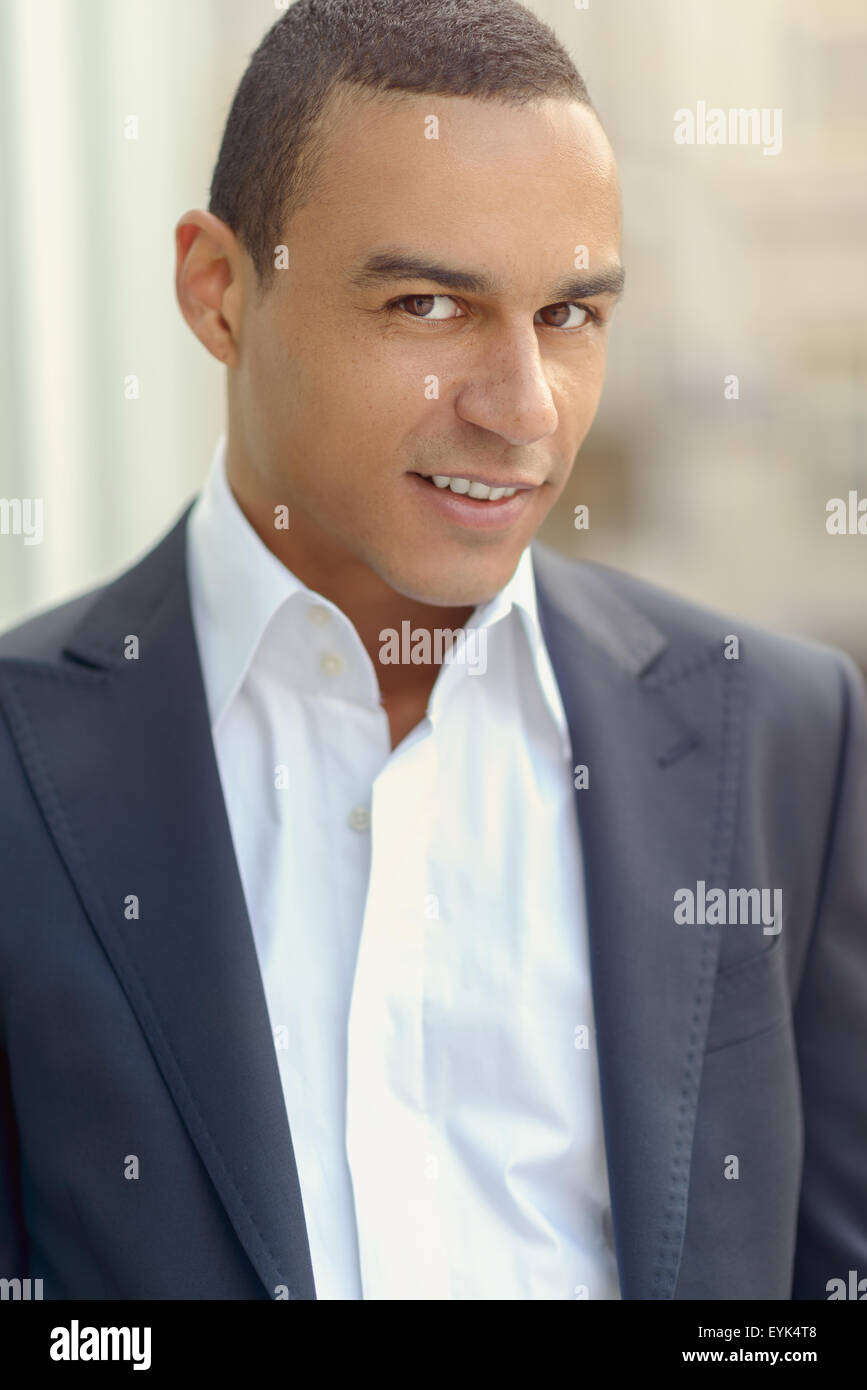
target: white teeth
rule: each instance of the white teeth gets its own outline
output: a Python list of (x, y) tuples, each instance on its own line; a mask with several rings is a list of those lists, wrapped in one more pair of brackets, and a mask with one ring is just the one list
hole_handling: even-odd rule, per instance
[(514, 488), (491, 487), (482, 483), (462, 478), (455, 478), (444, 475), (432, 475), (431, 480), (436, 487), (440, 489), (448, 488), (459, 495), (465, 495), (478, 500), (496, 500), (513, 497), (518, 489)]

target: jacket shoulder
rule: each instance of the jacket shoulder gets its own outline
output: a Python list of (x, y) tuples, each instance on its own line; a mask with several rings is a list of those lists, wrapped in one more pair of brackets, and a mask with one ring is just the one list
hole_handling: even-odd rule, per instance
[(191, 500), (170, 525), (168, 530), (137, 559), (114, 576), (63, 602), (36, 613), (0, 634), (0, 660), (27, 660), (53, 662), (60, 660), (64, 648), (75, 633), (80, 645), (83, 640), (88, 655), (109, 638), (116, 640), (118, 622), (139, 624), (146, 621), (167, 589), (176, 591), (186, 584), (185, 546), (187, 521), (193, 504)]
[[(817, 702), (819, 708), (839, 707), (841, 683), (863, 687), (863, 675), (851, 657), (841, 649), (806, 636), (780, 632), (682, 596), (648, 580), (599, 564), (568, 559), (546, 547), (534, 547), (536, 574), (551, 600), (563, 611), (571, 607), (579, 624), (583, 600), (611, 623), (624, 622), (626, 614), (636, 615), (665, 639), (665, 659), (660, 664), (660, 674), (688, 668), (715, 651), (721, 654), (727, 643), (754, 676), (754, 685), (762, 690), (770, 703), (778, 699), (782, 705)], [(738, 638), (736, 646), (729, 641)]]

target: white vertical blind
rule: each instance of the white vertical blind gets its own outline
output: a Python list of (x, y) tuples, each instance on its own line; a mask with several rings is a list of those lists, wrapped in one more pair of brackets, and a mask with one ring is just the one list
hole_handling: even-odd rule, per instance
[[(209, 0), (44, 0), (3, 0), (0, 10), (0, 175), (4, 370), (0, 375), (0, 497), (43, 499), (44, 531), (42, 545), (25, 545), (22, 536), (0, 535), (0, 627), (109, 577), (149, 544), (168, 524), (202, 479), (223, 413), (223, 371), (195, 342), (179, 314), (173, 291), (174, 223), (191, 206), (203, 206), (232, 85), (247, 59), (242, 47), (237, 52), (238, 72), (224, 79), (214, 60), (214, 32), (223, 11)], [(131, 377), (137, 378), (139, 399), (129, 398)]]

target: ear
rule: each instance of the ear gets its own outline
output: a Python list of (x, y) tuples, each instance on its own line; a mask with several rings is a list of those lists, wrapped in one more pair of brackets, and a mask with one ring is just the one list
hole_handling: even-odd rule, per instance
[(242, 285), (241, 274), (244, 252), (230, 227), (212, 214), (202, 210), (191, 210), (180, 219), (175, 229), (176, 257), (175, 287), (181, 312), (193, 332), (211, 354), (229, 367), (237, 366), (239, 359)]

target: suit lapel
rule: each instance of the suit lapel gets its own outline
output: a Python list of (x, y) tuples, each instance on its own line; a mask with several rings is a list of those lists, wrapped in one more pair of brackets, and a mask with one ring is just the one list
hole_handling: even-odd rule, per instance
[(584, 862), (593, 996), (614, 1235), (624, 1299), (666, 1299), (674, 1296), (686, 1218), (690, 1159), (705, 1038), (720, 938), (719, 926), (677, 926), (673, 918), (675, 890), (702, 880), (723, 887), (729, 875), (737, 781), (740, 696), (739, 663), (723, 658), (723, 640), (673, 651), (660, 632), (620, 596), (598, 567), (568, 565), (550, 552), (534, 546), (540, 618), (566, 710), (575, 762), (589, 767), (589, 786), (575, 793)]
[[(292, 1298), (315, 1298), (301, 1196), (264, 993), (214, 753), (189, 604), (185, 557), (187, 509), (167, 535), (139, 564), (103, 590), (76, 630), (61, 663), (7, 662), (0, 666), (0, 693), (35, 793), (82, 901), (153, 1051), (155, 1059), (245, 1250), (270, 1296), (283, 1284)], [(131, 894), (140, 900), (137, 920), (124, 914)], [(130, 637), (138, 638), (139, 659), (125, 659)]]

